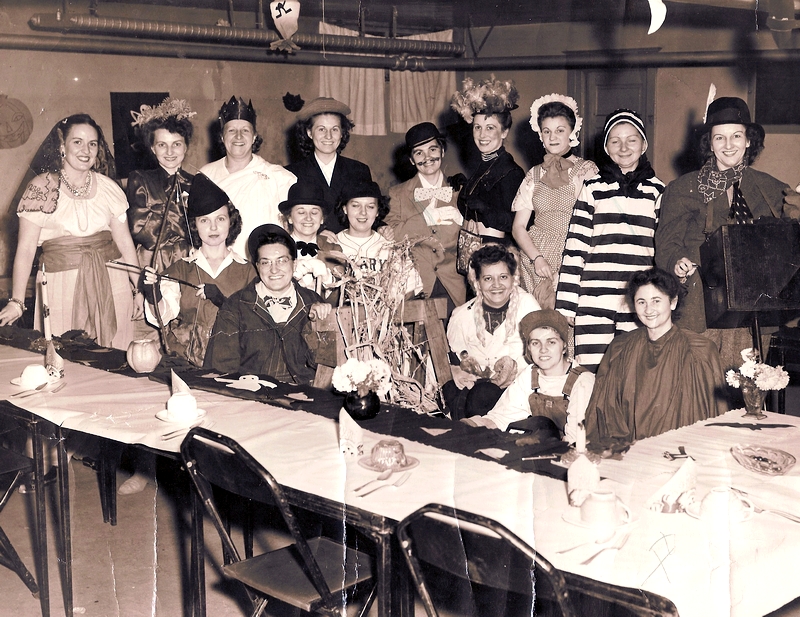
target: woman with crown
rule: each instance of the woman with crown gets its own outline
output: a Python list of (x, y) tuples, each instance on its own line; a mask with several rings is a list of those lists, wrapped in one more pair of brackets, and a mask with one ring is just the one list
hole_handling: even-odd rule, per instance
[(270, 163), (257, 154), (263, 140), (256, 130), (256, 113), (251, 102), (245, 103), (243, 99), (233, 96), (221, 108), (218, 115), (221, 142), (225, 150), (225, 157), (201, 167), (201, 171), (226, 193), (242, 216), (242, 231), (232, 247), (238, 254), (246, 257), (246, 240), (256, 227), (268, 223), (280, 225), (282, 221), (278, 206), (287, 199), (289, 187), (296, 183), (296, 176), (279, 165)]

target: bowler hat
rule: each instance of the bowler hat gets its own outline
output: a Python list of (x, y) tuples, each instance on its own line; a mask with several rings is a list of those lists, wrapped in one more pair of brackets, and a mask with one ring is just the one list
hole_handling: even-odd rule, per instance
[(346, 204), (350, 199), (359, 198), (371, 197), (379, 200), (382, 196), (381, 190), (378, 184), (373, 181), (369, 182), (362, 182), (358, 184), (345, 186), (340, 195), (340, 202)]
[(289, 188), (287, 199), (279, 204), (278, 208), (283, 215), (288, 216), (295, 205), (312, 205), (321, 207), (325, 205), (324, 194), (323, 189), (319, 186), (304, 182), (299, 181)]
[(286, 245), (293, 260), (297, 258), (297, 251), (295, 242), (289, 233), (280, 226), (272, 224), (263, 224), (253, 230), (249, 236), (247, 244), (251, 259), (254, 263), (258, 261), (258, 251), (259, 247), (265, 244), (264, 240), (270, 238), (281, 238), (286, 242), (270, 242), (273, 243), (278, 243)]
[(433, 139), (444, 141), (447, 137), (440, 133), (436, 126), (430, 122), (423, 122), (413, 126), (406, 132), (405, 137), (406, 146), (410, 150)]

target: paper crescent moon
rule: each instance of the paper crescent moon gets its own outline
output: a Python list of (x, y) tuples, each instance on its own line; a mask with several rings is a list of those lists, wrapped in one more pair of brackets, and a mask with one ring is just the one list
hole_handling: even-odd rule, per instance
[(656, 32), (661, 27), (665, 20), (667, 11), (665, 4), (662, 0), (648, 0), (651, 11), (651, 23), (648, 31), (648, 35)]

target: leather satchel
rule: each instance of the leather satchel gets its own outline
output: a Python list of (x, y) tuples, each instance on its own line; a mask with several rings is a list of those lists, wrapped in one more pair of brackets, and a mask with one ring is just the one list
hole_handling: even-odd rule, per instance
[(477, 225), (475, 221), (465, 221), (463, 226), (459, 231), (457, 243), (457, 252), (456, 269), (458, 273), (464, 276), (468, 275), (470, 259), (473, 253), (481, 247), (482, 241), (481, 236), (475, 232)]

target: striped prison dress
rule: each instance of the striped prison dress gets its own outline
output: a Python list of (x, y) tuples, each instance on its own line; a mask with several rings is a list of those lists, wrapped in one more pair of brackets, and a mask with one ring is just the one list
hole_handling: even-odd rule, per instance
[(587, 181), (573, 209), (557, 286), (556, 309), (566, 316), (575, 318), (575, 358), (579, 364), (595, 372), (609, 344), (617, 334), (638, 328), (636, 317), (626, 295), (626, 285), (633, 272), (650, 268), (654, 266), (654, 235), (658, 220), (661, 195), (665, 187), (651, 172), (651, 176), (626, 187), (620, 187), (620, 173), (599, 175)]

